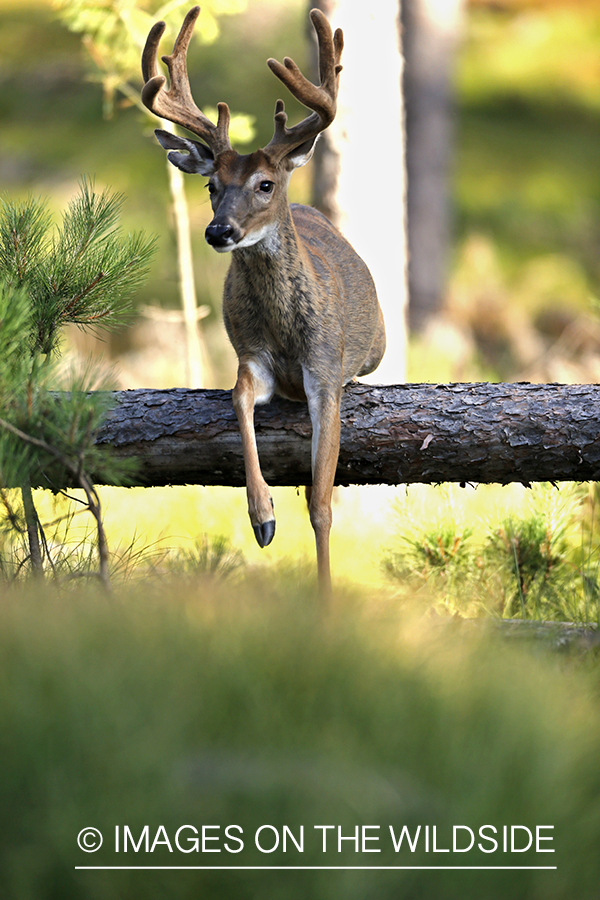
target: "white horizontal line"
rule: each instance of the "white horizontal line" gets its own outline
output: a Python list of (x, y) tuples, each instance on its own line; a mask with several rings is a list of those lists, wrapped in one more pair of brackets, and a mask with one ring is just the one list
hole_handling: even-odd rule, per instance
[(364, 870), (370, 871), (407, 870), (556, 870), (557, 866), (424, 866), (274, 866), (264, 865), (246, 866), (239, 866), (75, 866), (75, 870), (214, 870), (227, 871), (260, 870)]

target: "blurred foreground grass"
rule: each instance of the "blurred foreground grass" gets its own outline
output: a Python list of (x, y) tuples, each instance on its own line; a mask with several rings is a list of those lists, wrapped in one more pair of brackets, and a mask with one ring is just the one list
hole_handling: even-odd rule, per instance
[[(165, 897), (460, 898), (596, 898), (600, 866), (598, 675), (594, 660), (565, 659), (528, 646), (516, 650), (481, 632), (398, 613), (397, 606), (346, 592), (325, 615), (295, 578), (262, 579), (250, 576), (235, 587), (204, 580), (155, 580), (105, 598), (89, 588), (60, 593), (55, 588), (14, 590), (0, 606), (0, 895), (8, 900)], [(437, 849), (451, 847), (453, 826), (482, 827), (545, 826), (555, 852), (502, 852), (502, 838), (496, 852), (425, 852), (424, 826), (437, 826)], [(75, 866), (139, 865), (558, 866), (552, 871), (192, 871), (80, 871)], [(265, 824), (306, 836), (302, 855), (290, 841), (286, 852), (259, 853), (254, 844), (255, 830)], [(221, 853), (180, 852), (174, 836), (181, 825), (221, 827), (209, 831)], [(379, 854), (358, 852), (348, 840), (338, 853), (336, 831), (329, 832), (326, 853), (315, 825), (341, 826), (344, 837), (366, 824)], [(150, 847), (158, 833), (161, 840), (152, 852), (114, 852), (114, 829), (128, 825), (136, 842), (148, 824)], [(75, 842), (79, 831), (92, 825), (105, 835), (98, 853), (83, 853)], [(423, 832), (413, 853), (405, 842), (397, 854), (392, 849), (389, 826)], [(244, 848), (237, 854), (226, 852), (224, 828), (234, 823), (243, 829)], [(263, 847), (272, 847), (274, 831), (263, 833)]]

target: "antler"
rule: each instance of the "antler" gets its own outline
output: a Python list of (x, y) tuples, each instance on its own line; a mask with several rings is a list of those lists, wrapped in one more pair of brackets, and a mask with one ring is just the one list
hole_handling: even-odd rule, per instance
[(342, 68), (340, 61), (343, 45), (343, 32), (338, 28), (334, 35), (328, 21), (321, 11), (314, 9), (309, 14), (317, 35), (319, 50), (319, 73), (321, 82), (318, 87), (310, 82), (302, 73), (294, 61), (286, 57), (282, 64), (272, 58), (266, 61), (271, 70), (286, 86), (292, 95), (309, 109), (313, 110), (312, 114), (290, 129), (286, 128), (287, 116), (282, 99), (277, 101), (275, 112), (275, 129), (273, 138), (265, 149), (277, 161), (302, 144), (314, 138), (329, 126), (335, 117), (339, 77)]
[(200, 7), (196, 6), (187, 13), (175, 43), (172, 55), (161, 57), (168, 69), (170, 78), (170, 90), (163, 89), (167, 78), (160, 74), (157, 61), (158, 47), (166, 26), (164, 22), (158, 22), (152, 28), (148, 36), (142, 57), (142, 72), (145, 83), (142, 92), (142, 102), (155, 114), (184, 127), (198, 136), (208, 145), (215, 157), (220, 153), (231, 148), (228, 134), (230, 117), (230, 112), (226, 103), (218, 103), (218, 122), (215, 126), (195, 104), (191, 92), (187, 70), (186, 56), (196, 20), (200, 12)]

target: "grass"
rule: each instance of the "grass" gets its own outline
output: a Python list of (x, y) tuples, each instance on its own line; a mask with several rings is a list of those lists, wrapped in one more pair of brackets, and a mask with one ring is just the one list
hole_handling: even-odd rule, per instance
[[(277, 527), (274, 542), (266, 550), (258, 547), (248, 518), (246, 497), (244, 489), (191, 487), (177, 488), (130, 489), (100, 488), (100, 494), (109, 546), (113, 552), (117, 580), (124, 575), (131, 577), (134, 567), (139, 566), (143, 577), (157, 568), (183, 565), (185, 559), (202, 556), (202, 535), (207, 536), (213, 543), (211, 553), (224, 540), (234, 556), (243, 557), (246, 566), (274, 572), (280, 567), (289, 568), (297, 565), (313, 579), (314, 535), (309, 521), (303, 489), (273, 488)], [(389, 500), (397, 492), (393, 489), (348, 489), (337, 490), (334, 497), (334, 527), (332, 537), (332, 565), (337, 578), (344, 583), (364, 584), (367, 589), (384, 585), (385, 579), (380, 567), (381, 546), (387, 538), (387, 524), (393, 520)], [(49, 492), (36, 492), (36, 504), (43, 522), (54, 522), (64, 514), (68, 533), (63, 526), (51, 526), (49, 539), (55, 553), (68, 558), (69, 546), (75, 551), (72, 565), (77, 568), (79, 548), (90, 547), (90, 522), (81, 512), (72, 520), (77, 504), (57, 503)], [(7, 541), (3, 556), (11, 556), (11, 542)], [(24, 551), (19, 551), (19, 559), (23, 559)]]
[[(12, 590), (0, 607), (0, 766), (0, 891), (5, 898), (79, 898), (311, 896), (315, 898), (440, 897), (591, 898), (597, 894), (599, 818), (597, 679), (574, 662), (505, 645), (490, 636), (437, 625), (356, 593), (340, 596), (325, 616), (295, 578), (248, 578), (234, 590), (222, 583), (167, 579), (120, 591), (110, 600), (89, 589), (58, 593), (55, 588)], [(437, 847), (448, 847), (456, 824), (478, 829), (483, 825), (552, 826), (554, 853), (426, 853), (423, 838), (415, 851), (391, 852), (389, 828), (437, 826)], [(75, 871), (77, 865), (126, 865), (557, 865), (557, 871), (453, 872), (173, 872)], [(234, 823), (243, 828), (244, 848), (240, 854), (219, 854), (170, 852), (164, 842), (182, 825), (225, 827)], [(339, 825), (350, 836), (356, 825), (376, 826), (381, 854), (356, 853), (351, 842), (321, 850), (319, 824)], [(260, 854), (254, 844), (255, 829), (268, 823), (281, 831), (286, 824), (297, 838), (305, 827), (305, 850)], [(153, 840), (162, 824), (164, 841), (151, 853), (113, 852), (114, 825), (128, 826), (137, 840), (146, 824)], [(90, 825), (104, 832), (105, 845), (94, 855), (77, 850), (76, 835)]]
[[(422, 516), (427, 491), (418, 492), (416, 498), (407, 497), (395, 507), (399, 521), (396, 539), (390, 543), (383, 557), (384, 569), (395, 583), (408, 584), (441, 612), (466, 616), (487, 616), (596, 624), (600, 621), (598, 573), (596, 486), (566, 484), (561, 486), (535, 485), (531, 489), (514, 492), (512, 501), (494, 507), (494, 498), (499, 499), (499, 488), (480, 489), (483, 502), (476, 514), (458, 501), (458, 491), (449, 486), (436, 511), (429, 505)], [(520, 492), (520, 502), (514, 502)]]
[[(404, 487), (338, 489), (335, 494), (331, 552), (333, 581), (341, 591), (357, 589), (368, 598), (383, 593), (403, 605), (407, 587), (424, 612), (432, 609), (445, 615), (534, 619), (589, 624), (600, 623), (600, 569), (599, 565), (597, 491), (594, 485), (477, 486), (448, 485), (437, 486), (415, 485)], [(273, 490), (278, 525), (274, 542), (266, 550), (258, 547), (248, 520), (243, 489), (189, 487), (148, 489), (100, 488), (114, 582), (119, 584), (179, 574), (188, 578), (200, 573), (213, 577), (237, 580), (255, 572), (275, 582), (282, 572), (291, 572), (308, 589), (315, 584), (314, 538), (302, 492), (281, 488)], [(90, 519), (73, 503), (36, 491), (36, 502), (42, 521), (49, 523), (45, 533), (58, 582), (80, 578), (96, 566)], [(4, 577), (10, 581), (18, 572), (20, 581), (27, 574), (26, 547), (5, 535), (2, 553)]]

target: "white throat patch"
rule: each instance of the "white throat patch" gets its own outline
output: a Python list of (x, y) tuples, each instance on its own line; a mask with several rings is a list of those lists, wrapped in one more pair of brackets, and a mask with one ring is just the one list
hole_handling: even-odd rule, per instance
[(280, 239), (277, 227), (270, 223), (254, 231), (248, 233), (237, 243), (231, 246), (231, 250), (247, 248), (262, 243), (262, 248), (267, 254), (274, 255), (280, 248)]

